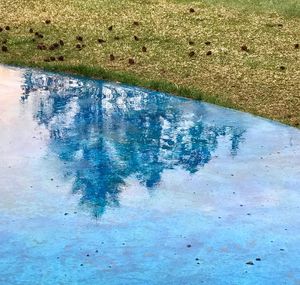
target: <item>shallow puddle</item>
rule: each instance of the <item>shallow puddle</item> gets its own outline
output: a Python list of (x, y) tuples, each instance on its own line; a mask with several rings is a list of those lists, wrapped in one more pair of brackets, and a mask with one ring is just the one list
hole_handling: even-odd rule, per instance
[(204, 103), (137, 88), (107, 82), (47, 73), (41, 71), (0, 66), (0, 284), (10, 285), (97, 284), (238, 284), (300, 284), (300, 207), (300, 131), (296, 129), (250, 115)]

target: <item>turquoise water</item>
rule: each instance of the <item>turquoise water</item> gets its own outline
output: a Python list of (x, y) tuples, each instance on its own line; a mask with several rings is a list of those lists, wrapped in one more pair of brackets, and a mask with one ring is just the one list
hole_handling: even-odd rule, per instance
[(295, 129), (239, 112), (165, 94), (113, 83), (41, 72), (35, 70), (0, 67), (0, 226), (0, 284), (14, 285), (57, 284), (299, 284), (300, 280), (300, 207), (300, 131)]

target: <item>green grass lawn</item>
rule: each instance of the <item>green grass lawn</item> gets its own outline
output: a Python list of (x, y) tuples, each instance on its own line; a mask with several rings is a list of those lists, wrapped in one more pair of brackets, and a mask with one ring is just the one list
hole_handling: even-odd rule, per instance
[(296, 47), (300, 44), (300, 0), (203, 0), (199, 1), (179, 0), (120, 0), (116, 1), (106, 0), (7, 0), (0, 2), (0, 26), (3, 30), (0, 34), (0, 62), (11, 64), (41, 67), (45, 69), (70, 72), (133, 84), (203, 100), (246, 111), (296, 126), (300, 127), (300, 49)]

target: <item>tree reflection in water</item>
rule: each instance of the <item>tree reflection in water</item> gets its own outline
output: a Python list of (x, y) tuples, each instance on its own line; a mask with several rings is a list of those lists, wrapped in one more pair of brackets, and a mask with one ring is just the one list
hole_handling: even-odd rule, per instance
[(231, 138), (229, 146), (232, 156), (236, 155), (244, 130), (224, 125), (221, 126), (211, 122), (206, 122), (205, 106), (197, 103), (191, 108), (191, 101), (155, 92), (150, 92), (135, 88), (131, 88), (105, 82), (71, 78), (50, 74), (45, 74), (35, 71), (27, 71), (25, 75), (24, 93), (21, 100), (26, 105), (29, 96), (32, 100), (34, 117), (38, 124), (43, 125), (49, 131), (50, 137), (49, 149), (61, 158), (66, 164), (66, 175), (74, 178), (73, 193), (81, 193), (81, 204), (88, 208), (96, 218), (104, 212), (106, 206), (118, 206), (118, 195), (126, 178), (134, 175), (140, 182), (150, 189), (159, 183), (163, 170), (180, 167), (193, 174), (210, 161), (212, 154), (218, 147), (218, 138), (223, 137)]

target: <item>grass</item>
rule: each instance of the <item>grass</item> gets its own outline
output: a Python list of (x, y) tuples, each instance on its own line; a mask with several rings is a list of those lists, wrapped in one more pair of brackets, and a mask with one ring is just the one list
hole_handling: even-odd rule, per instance
[[(300, 49), (295, 48), (295, 44), (300, 43), (300, 4), (298, 0), (252, 0), (205, 0), (199, 1), (177, 0), (121, 0), (117, 1), (101, 0), (9, 0), (0, 2), (0, 27), (10, 26), (10, 30), (0, 32), (0, 42), (7, 41), (8, 52), (0, 52), (0, 62), (15, 65), (40, 67), (48, 70), (68, 72), (127, 83), (198, 99), (249, 112), (295, 126), (300, 127)], [(49, 46), (63, 39), (64, 45), (54, 50), (49, 50)], [(44, 39), (38, 39), (33, 33), (29, 33), (30, 28), (44, 35)], [(48, 48), (42, 51), (36, 48), (38, 44), (43, 44)], [(51, 55), (57, 59), (52, 62), (45, 62)], [(64, 56), (64, 61), (56, 61), (60, 55)], [(79, 35), (83, 37), (82, 43), (75, 38)], [(107, 41), (102, 44), (97, 43), (100, 38)], [(76, 48), (77, 44), (86, 46), (80, 49)], [(134, 64), (129, 64), (129, 58), (134, 59)], [(190, 13), (190, 8), (195, 9), (194, 13)], [(50, 20), (51, 24), (46, 24), (45, 20)], [(143, 47), (147, 48), (146, 52), (141, 51)], [(115, 55), (112, 61), (110, 54)], [(135, 41), (134, 35), (140, 39)], [(111, 32), (108, 26), (113, 26)], [(193, 46), (188, 41), (194, 41)], [(209, 50), (212, 55), (206, 55)], [(246, 51), (241, 49), (242, 45)]]
[[(300, 2), (297, 0), (239, 0), (203, 0), (203, 3), (216, 5), (229, 7), (230, 8), (242, 10), (243, 12), (250, 13), (276, 13), (284, 16), (291, 17), (300, 17)], [(177, 2), (182, 3), (191, 3), (191, 0), (177, 0)]]

